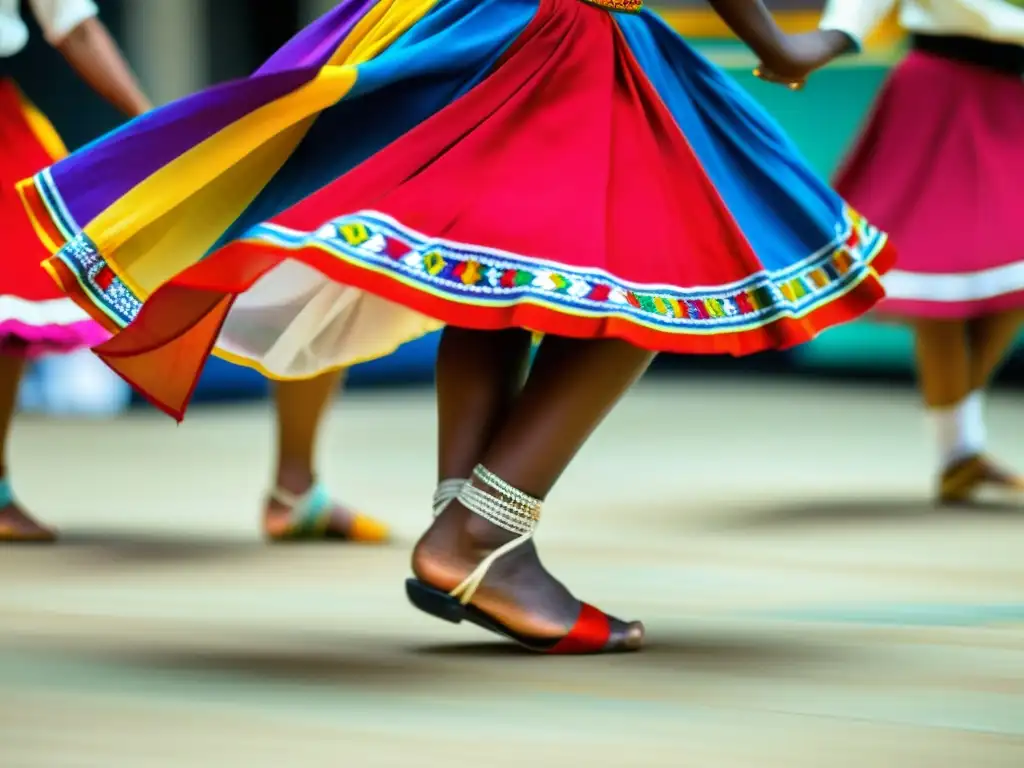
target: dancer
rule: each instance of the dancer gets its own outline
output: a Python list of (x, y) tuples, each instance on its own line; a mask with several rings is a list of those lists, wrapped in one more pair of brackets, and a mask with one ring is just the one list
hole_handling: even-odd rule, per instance
[[(984, 490), (1024, 492), (1024, 478), (1000, 467), (987, 456), (983, 401), (986, 388), (1024, 325), (1024, 233), (1018, 221), (1024, 202), (1024, 3), (1001, 0), (945, 0), (940, 3), (905, 0), (898, 4), (901, 24), (911, 35), (911, 52), (893, 71), (879, 96), (866, 128), (837, 176), (836, 188), (848, 201), (890, 234), (900, 253), (899, 262), (886, 280), (888, 299), (879, 306), (879, 314), (909, 323), (914, 331), (919, 387), (935, 429), (938, 446), (937, 497), (943, 503), (968, 503)], [(820, 27), (846, 33), (852, 50), (897, 6), (896, 0), (829, 0)]]
[(318, 432), (336, 392), (340, 390), (343, 377), (343, 371), (328, 371), (312, 379), (277, 382), (274, 387), (276, 434), (276, 461), (273, 487), (264, 510), (263, 526), (266, 538), (272, 542), (291, 542), (331, 540), (371, 544), (383, 543), (389, 541), (390, 533), (387, 525), (334, 501), (326, 487), (316, 476), (316, 452)]
[[(13, 81), (5, 76), (3, 61), (25, 48), (29, 32), (18, 11), (18, 0), (0, 0), (0, 239), (5, 267), (0, 285), (0, 541), (52, 542), (55, 532), (33, 520), (15, 500), (8, 472), (7, 445), (19, 387), (26, 361), (42, 354), (59, 354), (102, 341), (110, 335), (62, 293), (38, 265), (49, 253), (40, 243), (23, 213), (14, 187), (17, 181), (65, 156), (65, 147), (47, 119), (22, 95)], [(30, 6), (46, 37), (89, 85), (130, 118), (142, 114), (150, 107), (120, 53), (98, 16), (93, 0), (29, 0)]]
[[(28, 30), (17, 11), (17, 0), (0, 0), (0, 232), (7, 266), (0, 291), (0, 542), (52, 542), (56, 532), (33, 519), (15, 499), (8, 474), (7, 443), (19, 385), (26, 360), (42, 354), (62, 353), (105, 340), (110, 335), (62, 293), (38, 263), (50, 254), (41, 244), (24, 215), (14, 187), (18, 181), (66, 155), (65, 147), (47, 119), (25, 99), (11, 79), (3, 79), (2, 60), (20, 51), (27, 44)], [(277, 458), (274, 487), (263, 511), (263, 528), (270, 541), (290, 541), (326, 538), (378, 543), (388, 538), (387, 526), (335, 503), (314, 475), (314, 451), (318, 427), (340, 382), (341, 372), (328, 372), (310, 381), (288, 381), (276, 386)], [(133, 118), (151, 108), (126, 62), (100, 19), (93, 0), (31, 0), (30, 6), (46, 36), (82, 78), (123, 113)]]
[[(407, 592), (416, 606), (446, 620), (476, 622), (533, 650), (566, 653), (635, 650), (643, 640), (642, 624), (617, 620), (579, 601), (542, 566), (532, 540), (544, 499), (586, 439), (659, 351), (742, 354), (795, 345), (872, 308), (883, 294), (878, 275), (893, 259), (885, 239), (813, 174), (781, 131), (743, 91), (638, 2), (561, 0), (347, 0), (299, 34), (251, 77), (181, 100), (127, 126), (19, 186), (27, 207), (56, 251), (48, 266), (66, 290), (117, 333), (97, 353), (155, 404), (180, 420), (199, 369), (212, 347), (277, 376), (300, 377), (390, 352), (396, 345), (445, 324), (437, 365), (439, 456), (434, 522), (416, 545)], [(786, 37), (759, 2), (716, 0), (714, 7), (763, 60), (763, 75), (795, 85), (842, 50), (846, 37), (829, 31)], [(545, 334), (529, 372), (530, 331)]]

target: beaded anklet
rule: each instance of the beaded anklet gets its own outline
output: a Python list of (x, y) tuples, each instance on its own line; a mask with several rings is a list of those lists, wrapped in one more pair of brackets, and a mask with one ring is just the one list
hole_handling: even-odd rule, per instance
[(450, 478), (441, 481), (435, 490), (432, 504), (434, 517), (437, 517), (448, 505), (457, 498), (464, 485), (469, 481), (464, 478)]
[(469, 510), (491, 523), (518, 537), (493, 551), (449, 594), (463, 605), (468, 605), (491, 567), (497, 560), (530, 540), (533, 536), (539, 522), (542, 502), (515, 488), (481, 465), (477, 465), (473, 473), (473, 479), (485, 486), (486, 490), (466, 482), (458, 495), (459, 502)]

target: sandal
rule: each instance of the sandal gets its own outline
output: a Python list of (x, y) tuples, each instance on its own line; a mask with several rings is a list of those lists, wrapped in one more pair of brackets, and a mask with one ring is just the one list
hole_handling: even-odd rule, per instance
[(389, 528), (385, 525), (363, 514), (352, 514), (350, 524), (345, 532), (333, 530), (331, 524), (336, 506), (325, 486), (316, 482), (305, 494), (297, 495), (279, 487), (270, 494), (270, 498), (289, 510), (287, 526), (280, 532), (265, 531), (267, 537), (271, 542), (286, 543), (333, 540), (360, 543), (381, 543), (389, 540)]
[(38, 544), (53, 543), (57, 537), (55, 531), (36, 522), (26, 513), (21, 510), (17, 505), (9, 480), (5, 477), (0, 479), (0, 509), (11, 507), (16, 511), (17, 515), (30, 525), (5, 523), (0, 517), (0, 544)]
[(1002, 470), (984, 455), (974, 455), (958, 462), (943, 472), (939, 480), (938, 500), (941, 505), (964, 505), (972, 503), (980, 492), (990, 489), (1006, 494), (1012, 494), (1018, 499), (1024, 498), (1024, 477)]
[(417, 578), (406, 579), (406, 593), (411, 603), (420, 610), (439, 619), (456, 624), (466, 621), (515, 642), (529, 651), (560, 655), (601, 653), (638, 650), (638, 647), (608, 647), (612, 634), (612, 622), (617, 620), (587, 603), (581, 603), (580, 612), (572, 628), (561, 638), (537, 638), (516, 631), (471, 604), (473, 596), (483, 582), (491, 566), (502, 557), (532, 539), (539, 519), (541, 502), (509, 485), (481, 465), (474, 470), (474, 478), (498, 495), (493, 495), (464, 480), (460, 481), (460, 490), (451, 496), (451, 486), (443, 493), (440, 485), (435, 496), (435, 517), (455, 498), (469, 510), (517, 537), (489, 554), (461, 583), (449, 592), (438, 589)]

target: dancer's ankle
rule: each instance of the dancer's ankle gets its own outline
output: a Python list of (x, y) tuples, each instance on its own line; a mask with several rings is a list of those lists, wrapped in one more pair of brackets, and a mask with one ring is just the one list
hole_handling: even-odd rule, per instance
[(940, 472), (944, 472), (968, 459), (984, 453), (987, 440), (983, 409), (983, 390), (974, 390), (953, 406), (929, 409), (929, 415), (934, 427)]
[(458, 499), (460, 505), (471, 511), (466, 524), (465, 533), (479, 548), (498, 547), (533, 531), (540, 514), (541, 501), (525, 493), (502, 479), (482, 465), (478, 465), (474, 470), (472, 478), (463, 488)]
[(539, 502), (520, 492), (482, 467), (477, 467), (471, 480), (463, 482), (458, 497), (448, 503), (416, 545), (413, 555), (413, 569), (417, 576), (434, 584), (440, 572), (476, 564), (487, 554), (523, 536), (531, 519), (534, 526), (539, 515)]
[(278, 464), (275, 474), (275, 487), (293, 494), (300, 495), (308, 491), (316, 482), (315, 474), (309, 464), (305, 462), (291, 462), (284, 460)]
[(434, 518), (438, 517), (451, 503), (457, 499), (459, 493), (464, 485), (468, 480), (465, 478), (447, 478), (439, 481), (434, 493), (432, 504)]

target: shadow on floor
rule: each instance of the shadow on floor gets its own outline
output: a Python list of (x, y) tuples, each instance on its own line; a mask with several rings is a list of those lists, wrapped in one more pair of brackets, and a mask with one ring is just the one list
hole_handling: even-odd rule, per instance
[(718, 530), (745, 530), (773, 527), (799, 526), (807, 524), (842, 524), (854, 522), (887, 522), (931, 518), (990, 519), (997, 516), (1020, 515), (1024, 521), (1024, 505), (1019, 504), (978, 502), (968, 506), (949, 506), (941, 507), (930, 501), (910, 500), (905, 498), (845, 499), (830, 498), (816, 501), (801, 501), (796, 503), (744, 509), (719, 520), (709, 519), (705, 526)]
[(129, 531), (70, 529), (60, 531), (60, 539), (56, 544), (28, 548), (37, 556), (41, 555), (58, 559), (66, 563), (81, 563), (99, 567), (147, 564), (154, 565), (181, 564), (258, 556), (266, 552), (266, 547), (255, 535), (251, 539), (203, 534), (154, 533)]
[[(189, 678), (225, 677), (244, 682), (269, 682), (288, 683), (306, 686), (336, 686), (340, 685), (381, 689), (396, 687), (415, 687), (420, 684), (436, 683), (436, 673), (414, 659), (397, 655), (377, 655), (344, 650), (330, 651), (319, 648), (292, 647), (277, 649), (234, 649), (210, 650), (165, 648), (140, 651), (122, 650), (103, 659), (116, 667), (173, 673), (176, 679)], [(374, 644), (370, 641), (366, 647), (372, 650)]]
[(532, 653), (511, 643), (499, 640), (454, 644), (422, 646), (412, 650), (417, 655), (456, 659), (471, 659), (534, 660), (540, 663), (570, 664), (579, 663), (590, 666), (596, 663), (613, 665), (628, 664), (642, 668), (683, 669), (690, 671), (707, 671), (726, 670), (734, 674), (747, 668), (760, 674), (780, 668), (837, 663), (840, 652), (837, 648), (811, 644), (797, 638), (763, 637), (739, 638), (735, 636), (693, 636), (682, 634), (659, 634), (654, 632), (641, 652), (598, 656), (556, 657)]
[(555, 657), (532, 653), (501, 640), (404, 648), (375, 643), (368, 637), (348, 640), (362, 648), (345, 648), (346, 638), (338, 639), (339, 650), (291, 648), (276, 650), (239, 649), (208, 651), (173, 649), (121, 652), (108, 658), (115, 665), (171, 672), (178, 676), (222, 676), (254, 682), (269, 681), (328, 687), (343, 685), (384, 691), (392, 688), (407, 689), (438, 685), (438, 678), (444, 678), (446, 687), (475, 686), (481, 677), (489, 676), (480, 666), (494, 660), (517, 665), (526, 675), (536, 675), (537, 665), (576, 665), (592, 673), (598, 669), (619, 670), (625, 665), (649, 671), (653, 668), (665, 672), (700, 672), (759, 677), (785, 670), (841, 664), (843, 653), (835, 648), (809, 644), (798, 639), (715, 637), (661, 636), (639, 653), (598, 656)]
[(478, 691), (484, 679), (494, 686), (550, 681), (547, 675), (581, 674), (593, 681), (610, 681), (630, 668), (647, 675), (704, 673), (732, 677), (758, 678), (798, 670), (832, 668), (851, 662), (850, 650), (808, 642), (795, 634), (764, 636), (715, 635), (704, 632), (700, 637), (674, 633), (657, 637), (640, 653), (593, 656), (555, 657), (530, 653), (502, 640), (423, 646), (395, 642), (395, 638), (364, 635), (318, 635), (315, 645), (299, 635), (262, 636), (263, 647), (246, 646), (244, 639), (226, 647), (220, 637), (221, 647), (198, 647), (195, 637), (180, 645), (164, 639), (134, 640), (129, 646), (117, 641), (116, 647), (89, 648), (87, 642), (37, 644), (21, 653), (21, 668), (38, 667), (60, 676), (65, 666), (106, 681), (103, 687), (176, 685), (210, 687), (232, 682), (245, 685), (279, 684), (332, 689), (355, 688), (377, 693), (418, 693), (441, 686), (449, 693), (463, 688)]

